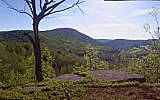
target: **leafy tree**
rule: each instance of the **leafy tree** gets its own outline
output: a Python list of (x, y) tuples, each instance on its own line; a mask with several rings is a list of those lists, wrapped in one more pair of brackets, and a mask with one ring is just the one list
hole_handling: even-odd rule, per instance
[(139, 59), (139, 58), (135, 60), (136, 66), (139, 66), (136, 68), (139, 68), (138, 73), (142, 74), (147, 80), (148, 81), (154, 83), (160, 82), (160, 32), (159, 19), (158, 21), (159, 15), (158, 17), (160, 10), (160, 8), (153, 8), (151, 12), (148, 13), (153, 16), (154, 19), (156, 24), (154, 32), (151, 31), (151, 28), (149, 24), (145, 24), (144, 27), (146, 31), (147, 32), (151, 35), (153, 39), (152, 42), (152, 46), (146, 46), (145, 48), (150, 54), (146, 55), (148, 56), (143, 56), (142, 59)]
[[(32, 25), (33, 27), (34, 38), (27, 33), (26, 34), (32, 43), (33, 44), (35, 60), (35, 68), (36, 78), (38, 82), (40, 82), (44, 80), (42, 72), (42, 68), (41, 53), (40, 41), (39, 30), (39, 25), (42, 20), (43, 19), (52, 14), (53, 14), (65, 11), (76, 6), (81, 10), (79, 6), (79, 4), (83, 3), (83, 1), (81, 2), (78, 0), (70, 6), (63, 9), (57, 10), (54, 9), (56, 8), (63, 4), (63, 3), (68, 0), (53, 1), (55, 0), (24, 0), (26, 4), (25, 3), (24, 10), (20, 10), (8, 4), (5, 0), (0, 0), (3, 1), (10, 9), (14, 10), (19, 13), (22, 13), (27, 15), (32, 19), (33, 23)], [(30, 13), (25, 10), (26, 5), (27, 5), (30, 11)]]
[(140, 53), (146, 54), (148, 55), (144, 55), (138, 58), (139, 57), (135, 56), (136, 58), (131, 59), (128, 65), (128, 66), (127, 70), (132, 72), (140, 74), (144, 76), (148, 82), (155, 83), (156, 83), (160, 82), (160, 34), (159, 19), (158, 21), (159, 17), (160, 8), (153, 8), (151, 12), (148, 13), (151, 15), (152, 15), (155, 21), (155, 26), (152, 26), (154, 30), (155, 29), (153, 32), (151, 26), (149, 24), (145, 24), (144, 27), (146, 31), (147, 32), (151, 35), (153, 39), (151, 40), (152, 44), (152, 46), (145, 46), (141, 48), (137, 48), (137, 49), (131, 52), (131, 54), (135, 54)]
[(148, 56), (142, 57), (144, 58), (140, 60), (140, 63), (142, 67), (141, 73), (142, 71), (142, 73), (149, 82), (156, 83), (160, 82), (160, 57), (159, 53), (158, 55), (156, 51), (152, 50), (149, 52), (151, 52)]
[(99, 50), (98, 49), (100, 48), (95, 48), (90, 45), (89, 44), (86, 48), (86, 52), (84, 56), (85, 62), (86, 60), (86, 65), (89, 69), (90, 70), (102, 69), (107, 68), (108, 64), (104, 61), (103, 62), (100, 58), (99, 60), (98, 53), (99, 55)]
[[(29, 44), (17, 42), (1, 42), (0, 45), (0, 70), (1, 68), (0, 75), (0, 82), (1, 82), (8, 85), (15, 85), (27, 83), (34, 82), (36, 81), (35, 72), (34, 74), (35, 70), (34, 65), (35, 67), (34, 55), (32, 46)], [(53, 67), (52, 66), (53, 61), (54, 63), (54, 58), (51, 54), (51, 50), (46, 47), (43, 47), (42, 50), (42, 67), (44, 79), (47, 80), (51, 78), (55, 77), (55, 71)]]
[(100, 59), (98, 56), (99, 52), (99, 50), (98, 52), (99, 48), (95, 48), (90, 45), (89, 44), (86, 48), (86, 51), (84, 57), (85, 62), (84, 66), (83, 64), (78, 64), (74, 65), (74, 69), (73, 73), (78, 74), (84, 76), (88, 73), (85, 72), (101, 69), (101, 70), (105, 69), (109, 69), (109, 63)]
[(1, 52), (0, 53), (0, 70), (1, 68), (0, 77), (1, 75), (0, 79), (3, 83), (12, 84), (17, 84), (22, 83), (24, 78), (25, 78), (24, 76), (27, 72), (28, 67), (26, 66), (27, 62), (26, 61), (28, 58), (30, 54), (29, 55), (29, 50), (28, 50), (30, 47), (30, 45), (24, 44), (22, 44), (10, 42), (6, 43), (0, 43)]
[(52, 78), (56, 77), (55, 76), (55, 70), (52, 66), (54, 62), (55, 59), (54, 58), (51, 54), (51, 50), (49, 50), (49, 49), (45, 47), (42, 51), (42, 67), (43, 75), (45, 80)]

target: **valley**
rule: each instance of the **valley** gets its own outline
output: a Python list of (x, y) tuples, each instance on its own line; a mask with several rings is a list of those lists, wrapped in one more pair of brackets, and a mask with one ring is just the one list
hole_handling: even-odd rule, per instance
[[(115, 40), (101, 39), (94, 39), (74, 29), (68, 28), (53, 29), (55, 30), (41, 31), (40, 36), (42, 51), (42, 64), (43, 74), (46, 81), (39, 83), (33, 83), (35, 80), (34, 67), (35, 61), (34, 63), (33, 49), (32, 44), (28, 38), (24, 33), (28, 33), (32, 36), (32, 31), (28, 30), (19, 30), (0, 32), (0, 66), (2, 70), (0, 73), (1, 76), (0, 81), (1, 82), (0, 89), (1, 94), (0, 98), (14, 98), (16, 99), (21, 97), (24, 98), (32, 98), (46, 99), (53, 98), (58, 99), (63, 98), (67, 98), (66, 92), (63, 92), (63, 86), (56, 86), (56, 84), (64, 84), (67, 89), (70, 98), (78, 99), (82, 98), (89, 99), (113, 99), (119, 97), (119, 98), (136, 100), (136, 98), (143, 99), (147, 99), (150, 95), (153, 100), (159, 98), (157, 94), (151, 90), (151, 88), (155, 91), (159, 92), (159, 87), (150, 87), (150, 83), (157, 81), (158, 76), (153, 78), (150, 74), (143, 74), (143, 70), (145, 72), (144, 67), (139, 68), (140, 62), (136, 62), (140, 59), (148, 59), (149, 55), (148, 47), (152, 45), (151, 40), (129, 40), (119, 39)], [(136, 80), (120, 82), (100, 81), (87, 72), (92, 70), (113, 71), (119, 70), (128, 72), (140, 75), (145, 78), (145, 82), (140, 83)], [(104, 79), (108, 77), (116, 77), (116, 73), (112, 76), (109, 74), (100, 74), (103, 76), (97, 76), (98, 74), (94, 74), (95, 76), (100, 77), (105, 76)], [(116, 88), (125, 90), (125, 94), (117, 91)], [(146, 87), (149, 92), (145, 93), (139, 92), (144, 90)], [(12, 91), (16, 91), (17, 95), (12, 95)], [(68, 82), (64, 80), (69, 78), (73, 79)], [(122, 79), (121, 75), (117, 73), (117, 77), (120, 76), (119, 79)], [(51, 92), (59, 93), (53, 96)], [(34, 93), (36, 96), (38, 92), (39, 97), (35, 97)], [(30, 89), (27, 90), (22, 87), (26, 87)], [(79, 90), (76, 90), (80, 87), (84, 87)], [(53, 88), (61, 89), (56, 91)], [(57, 80), (60, 76), (62, 80)], [(80, 79), (81, 80), (73, 81), (72, 80)], [(21, 93), (19, 89), (23, 89)], [(97, 95), (98, 91), (101, 95)], [(55, 78), (54, 81), (50, 79)], [(75, 84), (77, 88), (73, 87)], [(153, 59), (156, 57), (150, 57)], [(64, 76), (66, 75), (72, 75), (70, 76)], [(76, 78), (75, 75), (79, 75)], [(84, 78), (79, 78), (82, 76)], [(32, 91), (34, 94), (30, 93)], [(58, 94), (60, 93), (64, 95)], [(44, 97), (40, 96), (44, 95)], [(12, 89), (10, 88), (15, 87)], [(106, 92), (99, 92), (104, 91)]]

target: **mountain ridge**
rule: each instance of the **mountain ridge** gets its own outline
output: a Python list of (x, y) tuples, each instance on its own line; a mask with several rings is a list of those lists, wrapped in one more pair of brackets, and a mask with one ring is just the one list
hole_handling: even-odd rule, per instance
[(113, 39), (115, 40), (107, 39), (97, 39), (98, 43), (99, 42), (104, 46), (106, 46), (114, 48), (126, 49), (130, 49), (134, 47), (139, 47), (143, 45), (151, 45), (151, 40), (150, 39), (148, 40), (135, 40), (121, 39)]
[[(57, 28), (55, 29), (43, 31), (40, 31), (40, 36), (42, 43), (46, 43), (49, 47), (58, 48), (63, 48), (63, 45), (66, 49), (69, 48), (75, 47), (76, 49), (82, 47), (81, 49), (85, 47), (87, 44), (91, 44), (97, 46), (101, 46), (115, 48), (125, 49), (129, 49), (133, 47), (138, 47), (142, 45), (151, 45), (151, 44), (150, 40), (137, 40), (119, 39), (94, 39), (82, 33), (75, 29), (71, 28)], [(13, 30), (11, 31), (1, 31), (0, 34), (0, 41), (14, 41), (25, 42), (29, 42), (28, 38), (26, 36), (22, 35), (27, 32), (29, 33), (33, 33), (33, 31), (29, 30)]]

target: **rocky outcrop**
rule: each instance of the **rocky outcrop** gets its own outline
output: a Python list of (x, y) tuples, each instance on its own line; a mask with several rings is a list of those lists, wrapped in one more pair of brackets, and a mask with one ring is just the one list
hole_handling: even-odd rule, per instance
[(64, 74), (66, 75), (59, 76), (54, 79), (57, 80), (67, 80), (67, 81), (71, 80), (76, 81), (81, 79), (85, 77), (83, 77), (78, 75), (72, 74)]
[(88, 72), (94, 76), (94, 78), (104, 81), (119, 81), (117, 82), (126, 81), (134, 81), (145, 82), (145, 78), (137, 74), (135, 74), (123, 71), (113, 70), (96, 70), (98, 71), (94, 71)]
[[(143, 83), (141, 82), (145, 82), (145, 78), (137, 74), (130, 73), (125, 71), (111, 70), (95, 70), (97, 71), (92, 71), (88, 73), (92, 75), (93, 75), (94, 78), (104, 81), (116, 81), (120, 82), (127, 81), (137, 81)], [(53, 79), (54, 80), (67, 80), (67, 81), (71, 80), (76, 81), (81, 79), (85, 77), (83, 77), (78, 75), (72, 74), (64, 74), (66, 75), (59, 76)]]

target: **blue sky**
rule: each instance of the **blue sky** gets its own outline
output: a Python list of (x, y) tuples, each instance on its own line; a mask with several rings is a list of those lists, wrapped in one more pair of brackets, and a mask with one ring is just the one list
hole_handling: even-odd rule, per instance
[[(65, 27), (77, 29), (79, 31), (93, 38), (98, 39), (147, 39), (151, 38), (149, 34), (144, 31), (143, 25), (146, 23), (150, 23), (148, 24), (154, 25), (154, 21), (151, 15), (148, 14), (149, 11), (151, 11), (152, 7), (159, 7), (160, 9), (160, 1), (113, 1), (93, 0), (86, 0), (86, 2), (80, 5), (83, 10), (85, 14), (81, 13), (76, 7), (65, 12), (59, 13), (52, 15), (45, 19), (40, 23), (40, 30), (48, 30), (58, 28), (63, 28)], [(32, 28), (32, 20), (27, 16), (23, 14), (19, 14), (9, 9), (0, 1), (0, 31), (17, 30), (31, 30)], [(9, 3), (14, 6), (15, 6), (20, 9), (23, 8), (24, 2), (21, 1), (23, 0), (5, 0)], [(58, 8), (59, 9), (71, 4), (76, 0), (68, 0), (68, 1)]]

